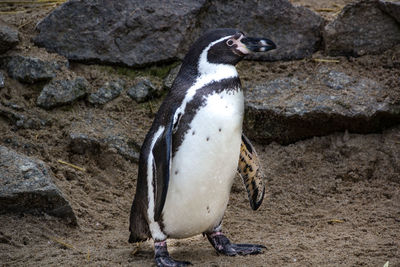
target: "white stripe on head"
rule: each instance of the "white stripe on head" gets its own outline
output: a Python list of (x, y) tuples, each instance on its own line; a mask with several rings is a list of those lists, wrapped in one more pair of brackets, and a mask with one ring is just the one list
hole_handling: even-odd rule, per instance
[(232, 74), (232, 67), (237, 75), (235, 67), (233, 65), (223, 64), (216, 64), (208, 62), (207, 56), (209, 51), (212, 46), (222, 41), (224, 41), (228, 39), (233, 36), (225, 36), (211, 43), (204, 49), (199, 58), (198, 66), (198, 70), (200, 75), (200, 77), (204, 75), (223, 75), (224, 71), (228, 71), (227, 75)]
[(199, 74), (194, 84), (189, 88), (181, 105), (177, 109), (174, 115), (174, 123), (177, 121), (179, 114), (184, 112), (187, 103), (191, 101), (196, 93), (197, 90), (212, 82), (216, 82), (220, 81), (224, 79), (234, 78), (238, 76), (235, 66), (228, 64), (217, 64), (208, 62), (207, 57), (209, 49), (215, 44), (226, 40), (233, 36), (225, 36), (209, 44), (203, 51), (200, 55), (198, 65), (198, 72)]
[(154, 146), (158, 139), (164, 131), (164, 127), (160, 126), (157, 131), (154, 135), (151, 143), (150, 150), (147, 162), (147, 177), (148, 199), (148, 206), (147, 213), (149, 221), (149, 226), (153, 239), (158, 240), (165, 240), (166, 236), (161, 230), (159, 223), (154, 221), (155, 203), (155, 198), (153, 184), (154, 177), (153, 174), (153, 167), (154, 161), (153, 150)]

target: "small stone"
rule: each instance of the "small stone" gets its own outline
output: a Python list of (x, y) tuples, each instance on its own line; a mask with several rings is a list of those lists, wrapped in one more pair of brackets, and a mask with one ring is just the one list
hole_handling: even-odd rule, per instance
[[(0, 116), (8, 120), (10, 124), (14, 125), (18, 130), (18, 128), (29, 129), (39, 129), (48, 124), (48, 121), (44, 119), (39, 118), (34, 114), (25, 115), (21, 113), (14, 110), (13, 109), (21, 110), (21, 108), (17, 105), (10, 103), (6, 103), (4, 104), (9, 104), (9, 108), (3, 107), (0, 103)], [(12, 109), (10, 109), (11, 106)]]
[(85, 152), (98, 153), (100, 150), (100, 141), (93, 137), (90, 137), (86, 134), (74, 132), (71, 132), (69, 138), (70, 136), (70, 142), (69, 147), (71, 152), (81, 155), (87, 153)]
[(21, 82), (28, 83), (33, 83), (37, 82), (50, 80), (56, 76), (57, 70), (61, 69), (62, 65), (68, 66), (68, 62), (46, 61), (42, 60), (38, 58), (34, 57), (22, 56), (18, 55), (16, 56), (7, 57), (6, 62), (6, 66), (9, 76)]
[(89, 88), (89, 84), (87, 80), (81, 77), (76, 77), (75, 79), (69, 80), (54, 80), (45, 86), (42, 91), (37, 100), (37, 105), (46, 109), (50, 109), (57, 106), (69, 104), (85, 96)]
[(0, 20), (0, 54), (4, 53), (9, 50), (16, 46), (19, 42), (19, 34), (18, 30), (11, 26), (5, 23), (4, 21)]
[(5, 80), (4, 76), (2, 72), (0, 72), (0, 88), (4, 88), (5, 86)]
[(140, 81), (134, 86), (128, 90), (127, 94), (134, 100), (139, 103), (141, 103), (147, 101), (158, 94), (157, 90), (154, 86), (149, 80), (145, 79), (145, 80)]
[(333, 70), (330, 70), (325, 68), (321, 68), (319, 71), (319, 75), (317, 76), (322, 76), (321, 81), (330, 88), (338, 90), (340, 90), (347, 86), (352, 82), (356, 80), (349, 76), (344, 73)]
[(140, 147), (131, 140), (130, 140), (125, 136), (109, 136), (102, 140), (110, 147), (113, 148), (117, 149), (117, 153), (124, 157), (127, 160), (138, 163), (139, 161), (139, 155)]
[(27, 212), (36, 214), (39, 212), (43, 212), (53, 216), (64, 218), (71, 224), (76, 225), (77, 221), (76, 217), (68, 201), (57, 187), (52, 181), (52, 176), (47, 165), (43, 161), (25, 156), (3, 146), (0, 146), (0, 214), (20, 212)]
[(164, 80), (163, 84), (164, 88), (168, 90), (171, 89), (172, 86), (174, 81), (178, 74), (181, 67), (181, 64), (179, 64), (179, 65), (171, 69), (167, 76)]
[(98, 89), (95, 93), (91, 93), (88, 98), (88, 101), (93, 104), (104, 104), (111, 101), (112, 100), (119, 96), (123, 90), (124, 89), (125, 81), (121, 80), (117, 80), (117, 81), (106, 82), (103, 86)]
[(128, 160), (137, 163), (139, 159), (139, 155), (140, 147), (129, 134), (133, 132), (131, 130), (125, 131), (126, 127), (120, 121), (109, 118), (100, 118), (94, 117), (92, 113), (84, 115), (81, 121), (73, 123), (69, 131), (69, 137), (70, 141), (69, 148), (71, 152), (78, 154), (93, 153), (97, 155), (109, 152), (116, 153)]

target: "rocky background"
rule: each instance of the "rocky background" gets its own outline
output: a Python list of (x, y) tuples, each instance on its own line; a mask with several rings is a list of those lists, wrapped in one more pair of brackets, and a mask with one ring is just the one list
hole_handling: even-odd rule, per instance
[(268, 265), (319, 266), (383, 266), (388, 260), (393, 267), (400, 264), (400, 2), (378, 0), (330, 0), (220, 1), (134, 1), (55, 0), (26, 2), (16, 1), (0, 1), (0, 266), (47, 265), (126, 265), (135, 266), (152, 265), (152, 242), (144, 242), (139, 249), (128, 243), (128, 215), (136, 184), (138, 153), (144, 137), (165, 94), (169, 89), (190, 44), (206, 29), (220, 27), (238, 28), (252, 35), (270, 37), (279, 47), (270, 53), (254, 56), (239, 64), (238, 68), (246, 94), (245, 132), (256, 145), (266, 177), (267, 193), (262, 207), (256, 212), (251, 211), (239, 178), (233, 186), (231, 200), (224, 221), (225, 232), (235, 241), (266, 244), (268, 250), (262, 255), (247, 257), (218, 257), (202, 236), (181, 240), (170, 240), (170, 253), (177, 259), (189, 260), (200, 266)]

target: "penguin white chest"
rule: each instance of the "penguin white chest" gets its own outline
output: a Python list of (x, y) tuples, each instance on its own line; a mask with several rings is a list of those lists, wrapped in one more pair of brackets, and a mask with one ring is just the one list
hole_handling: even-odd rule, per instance
[(163, 213), (164, 233), (173, 238), (184, 238), (211, 230), (220, 223), (226, 209), (232, 184), (237, 168), (240, 150), (244, 104), (243, 92), (239, 89), (208, 95), (205, 101), (191, 121), (189, 130), (185, 135), (181, 144), (172, 160), (170, 181)]

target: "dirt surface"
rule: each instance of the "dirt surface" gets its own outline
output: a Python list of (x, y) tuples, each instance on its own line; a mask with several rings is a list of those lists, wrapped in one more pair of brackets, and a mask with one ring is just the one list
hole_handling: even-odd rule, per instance
[[(170, 253), (175, 259), (191, 261), (195, 266), (383, 266), (388, 260), (391, 266), (400, 266), (400, 125), (380, 134), (360, 135), (345, 132), (306, 140), (286, 146), (276, 144), (256, 145), (266, 177), (267, 190), (264, 202), (258, 211), (251, 211), (242, 182), (236, 178), (228, 209), (224, 218), (224, 231), (233, 242), (259, 243), (268, 246), (263, 255), (236, 257), (218, 256), (204, 236), (168, 241)], [(0, 90), (1, 104), (13, 103), (20, 106), (20, 113), (46, 119), (50, 123), (38, 130), (16, 128), (0, 117), (0, 144), (45, 161), (51, 168), (57, 185), (68, 198), (78, 218), (78, 227), (69, 226), (61, 220), (43, 214), (39, 216), (24, 214), (0, 215), (0, 266), (117, 266), (153, 266), (153, 242), (144, 242), (139, 249), (128, 243), (128, 216), (136, 185), (137, 164), (128, 161), (111, 149), (99, 154), (76, 155), (70, 152), (68, 136), (71, 126), (89, 116), (94, 116), (99, 119), (108, 118), (114, 119), (137, 144), (142, 142), (161, 100), (154, 100), (149, 103), (137, 104), (124, 93), (117, 99), (101, 107), (95, 107), (82, 100), (70, 106), (57, 108), (49, 112), (35, 106), (42, 85), (26, 86), (5, 76), (7, 86)], [(339, 58), (340, 63), (333, 67), (350, 75), (371, 78), (383, 84), (393, 102), (400, 100), (399, 67), (400, 53), (398, 47), (377, 56), (366, 56), (359, 58)], [(55, 59), (59, 57), (32, 45), (30, 39), (34, 34), (34, 25), (54, 7), (32, 6), (16, 7), (0, 5), (1, 9), (13, 14), (1, 13), (2, 19), (18, 27), (24, 38), (14, 52)], [(318, 64), (311, 59), (297, 61), (266, 63), (242, 62), (239, 66), (240, 75), (245, 84), (254, 79), (260, 80), (295, 75), (303, 76), (312, 75)], [(94, 90), (105, 81), (121, 77), (131, 85), (137, 77), (153, 71), (122, 71), (118, 68), (72, 63), (71, 71), (88, 79)], [(338, 9), (350, 1), (336, 1), (292, 0), (297, 5), (303, 5), (316, 10), (323, 8)], [(59, 159), (87, 168), (85, 172), (57, 163)], [(335, 11), (320, 11), (328, 20), (334, 17)], [(152, 76), (153, 83), (160, 85), (162, 80), (160, 76)], [(313, 58), (324, 56), (318, 52)]]

